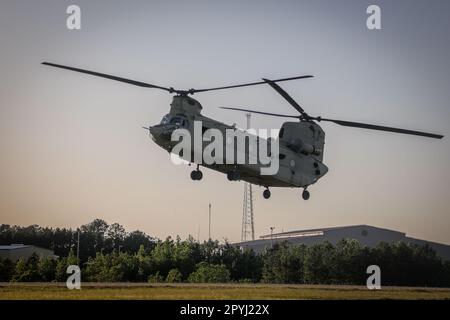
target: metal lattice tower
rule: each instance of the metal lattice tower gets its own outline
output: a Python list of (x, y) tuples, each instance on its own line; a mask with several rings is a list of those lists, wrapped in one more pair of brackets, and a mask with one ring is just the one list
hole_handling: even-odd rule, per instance
[[(254, 214), (253, 201), (252, 184), (245, 182), (244, 185), (243, 211), (242, 222), (241, 242), (252, 240), (255, 240), (254, 233)], [(250, 121), (251, 113), (246, 113), (247, 121), (247, 129), (251, 128), (250, 127)]]

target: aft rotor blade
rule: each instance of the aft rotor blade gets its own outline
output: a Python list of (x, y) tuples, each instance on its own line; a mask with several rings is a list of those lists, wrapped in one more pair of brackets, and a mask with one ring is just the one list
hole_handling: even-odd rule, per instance
[(434, 134), (430, 133), (423, 132), (411, 130), (377, 125), (363, 123), (347, 121), (323, 118), (317, 117), (318, 118), (311, 118), (318, 121), (326, 121), (335, 123), (339, 125), (349, 127), (353, 127), (367, 129), (391, 132), (405, 134), (421, 136), (438, 139), (442, 139), (443, 135)]
[[(193, 93), (210, 91), (217, 90), (228, 89), (233, 88), (250, 86), (264, 84), (267, 82), (265, 81), (257, 81), (259, 82), (254, 82), (250, 83), (235, 85), (219, 87), (203, 89), (193, 89), (189, 90), (189, 93)], [(298, 76), (294, 77), (271, 80), (273, 82), (278, 82), (294, 80), (300, 79), (311, 78), (314, 76), (310, 75), (301, 75), (303, 76)]]
[(301, 116), (290, 115), (278, 114), (274, 113), (270, 113), (258, 111), (247, 109), (236, 108), (228, 107), (219, 107), (222, 109), (232, 110), (248, 112), (258, 114), (273, 116), (280, 117), (290, 118), (294, 118), (299, 119), (300, 117)]
[(309, 117), (305, 111), (303, 109), (288, 93), (272, 80), (267, 79), (263, 78), (264, 82), (268, 84), (274, 89), (294, 107), (303, 117), (307, 119)]
[(42, 62), (43, 65), (51, 66), (54, 67), (68, 70), (87, 74), (100, 77), (122, 82), (130, 84), (137, 86), (148, 88), (154, 88), (164, 90), (169, 92), (173, 92), (174, 90), (170, 88), (163, 87), (151, 84), (133, 80), (119, 77), (107, 74), (96, 72), (78, 68), (51, 63), (47, 62)]

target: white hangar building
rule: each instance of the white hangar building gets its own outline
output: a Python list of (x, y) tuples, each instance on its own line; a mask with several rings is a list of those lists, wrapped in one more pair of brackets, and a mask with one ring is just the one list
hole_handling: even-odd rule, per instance
[(354, 226), (347, 226), (327, 228), (302, 230), (270, 234), (261, 236), (259, 240), (237, 243), (237, 245), (243, 248), (248, 248), (258, 252), (271, 247), (273, 244), (286, 241), (291, 244), (298, 245), (302, 244), (307, 245), (311, 245), (327, 241), (334, 244), (343, 239), (354, 239), (359, 241), (362, 246), (375, 247), (381, 242), (392, 243), (401, 241), (407, 243), (412, 243), (420, 245), (428, 245), (435, 250), (438, 256), (445, 260), (450, 260), (450, 245), (442, 244), (408, 237), (405, 233), (397, 231), (381, 228), (365, 225), (356, 225)]

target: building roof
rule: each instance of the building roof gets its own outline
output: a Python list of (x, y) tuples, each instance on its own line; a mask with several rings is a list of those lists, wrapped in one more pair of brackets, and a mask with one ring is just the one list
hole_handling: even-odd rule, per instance
[(42, 250), (46, 250), (53, 251), (50, 249), (44, 248), (32, 245), (16, 244), (12, 244), (10, 245), (0, 245), (0, 250), (16, 250), (28, 248), (37, 248)]
[(288, 237), (317, 236), (322, 235), (326, 232), (330, 231), (334, 231), (347, 229), (362, 228), (366, 228), (377, 229), (391, 232), (400, 233), (404, 235), (406, 234), (398, 231), (382, 228), (366, 225), (352, 225), (350, 226), (342, 226), (322, 228), (312, 229), (297, 230), (285, 232), (269, 234), (264, 235), (260, 236), (260, 239), (280, 238), (284, 237)]
[(21, 249), (25, 248), (32, 247), (31, 245), (15, 244), (10, 244), (12, 245), (0, 245), (0, 250), (10, 250)]

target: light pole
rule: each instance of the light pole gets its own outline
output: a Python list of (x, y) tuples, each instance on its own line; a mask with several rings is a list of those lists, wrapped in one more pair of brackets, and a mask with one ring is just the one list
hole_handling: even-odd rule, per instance
[(209, 234), (208, 239), (210, 242), (211, 238), (211, 203), (209, 203), (209, 227), (208, 236)]
[(273, 230), (276, 228), (274, 227), (270, 227), (271, 235), (270, 240), (271, 238), (271, 248), (273, 248)]
[(77, 263), (80, 264), (79, 256), (80, 240), (80, 230), (78, 227), (77, 232), (78, 230), (77, 243)]

